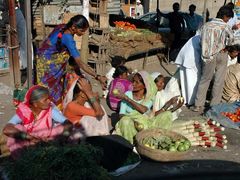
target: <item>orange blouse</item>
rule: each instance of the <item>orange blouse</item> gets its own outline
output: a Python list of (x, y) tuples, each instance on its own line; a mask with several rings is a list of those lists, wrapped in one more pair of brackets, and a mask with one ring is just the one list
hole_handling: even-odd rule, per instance
[(82, 117), (82, 116), (86, 115), (96, 117), (96, 115), (94, 109), (85, 107), (76, 103), (77, 102), (72, 102), (68, 103), (64, 111), (64, 116), (70, 121), (74, 124), (79, 122)]

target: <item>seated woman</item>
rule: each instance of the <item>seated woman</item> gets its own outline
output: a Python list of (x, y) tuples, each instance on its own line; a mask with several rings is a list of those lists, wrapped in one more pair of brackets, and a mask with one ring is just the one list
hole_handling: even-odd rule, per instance
[[(103, 108), (99, 103), (98, 94), (93, 92), (90, 84), (87, 80), (83, 78), (79, 78), (74, 81), (71, 86), (65, 98), (63, 103), (64, 109), (64, 114), (75, 126), (79, 131), (79, 137), (75, 137), (78, 138), (83, 136), (90, 136), (105, 135), (109, 134), (108, 116), (107, 115)], [(78, 129), (77, 127), (82, 127)]]
[(45, 141), (52, 140), (64, 132), (68, 134), (70, 133), (66, 131), (69, 131), (72, 126), (68, 121), (56, 107), (49, 99), (49, 90), (42, 86), (38, 85), (31, 87), (28, 91), (25, 96), (25, 101), (22, 103), (20, 103), (16, 111), (16, 115), (14, 115), (11, 119), (5, 126), (2, 132), (8, 137), (7, 144), (11, 153), (16, 158), (19, 154), (21, 149), (27, 146), (36, 144), (41, 141)]
[[(128, 91), (124, 94), (115, 95), (123, 100), (122, 101), (120, 107), (120, 116), (122, 117), (115, 127), (116, 133), (117, 134), (122, 136), (130, 142), (133, 143), (134, 136), (136, 135), (137, 131), (144, 129), (158, 127), (167, 129), (171, 127), (172, 121), (172, 116), (171, 112), (167, 111), (160, 114), (154, 117), (150, 117), (150, 110), (153, 104), (154, 99), (157, 91), (157, 88), (151, 76), (145, 71), (140, 71), (133, 76), (133, 91)], [(142, 127), (138, 126), (141, 125)], [(164, 109), (161, 110), (164, 111)]]
[(184, 100), (183, 99), (179, 99), (180, 97), (180, 92), (178, 84), (175, 78), (173, 77), (171, 78), (165, 88), (165, 79), (163, 75), (162, 76), (159, 72), (155, 72), (151, 74), (151, 75), (157, 87), (158, 91), (156, 95), (153, 107), (153, 112), (156, 116), (157, 115), (161, 112), (161, 109), (170, 110), (172, 113), (173, 119), (171, 120), (175, 120), (177, 119), (179, 114), (181, 111), (181, 109), (178, 109), (184, 104)]
[(124, 94), (127, 91), (131, 91), (132, 89), (132, 85), (131, 81), (128, 80), (128, 69), (124, 66), (118, 66), (115, 71), (113, 75), (114, 80), (111, 83), (109, 89), (108, 97), (107, 101), (110, 108), (114, 111), (119, 111), (119, 102), (122, 100), (118, 98), (113, 94), (117, 92), (118, 93)]

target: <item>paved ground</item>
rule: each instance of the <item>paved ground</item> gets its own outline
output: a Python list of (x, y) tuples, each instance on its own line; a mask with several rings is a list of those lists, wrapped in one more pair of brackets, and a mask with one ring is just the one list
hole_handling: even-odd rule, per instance
[[(240, 158), (239, 154), (240, 144), (240, 131), (230, 129), (226, 129), (225, 134), (227, 135), (228, 145), (228, 149), (224, 150), (220, 148), (209, 148), (195, 147), (191, 149), (183, 159), (183, 161), (169, 163), (165, 163), (155, 162), (149, 160), (143, 159), (140, 165), (128, 173), (114, 179), (160, 179), (201, 179), (215, 179), (218, 175), (218, 179), (231, 179), (236, 176), (239, 176), (240, 164)], [(4, 85), (8, 83), (1, 83), (6, 81), (7, 77), (0, 77), (0, 130), (15, 112), (15, 108), (12, 104), (12, 90)], [(174, 65), (163, 63), (162, 67), (159, 62), (155, 56), (149, 58), (146, 64), (146, 70), (150, 72), (159, 71), (163, 74), (169, 76), (169, 73), (173, 75), (176, 69)], [(183, 107), (183, 110), (180, 116), (181, 121), (186, 121), (190, 119), (198, 120), (204, 118), (198, 113), (191, 112), (187, 107)], [(141, 69), (141, 63), (134, 64), (130, 62), (126, 64), (129, 65), (134, 69)], [(101, 93), (99, 84), (93, 81), (93, 88)], [(109, 116), (111, 116), (111, 112), (104, 101), (102, 102)], [(163, 67), (167, 68), (165, 71)]]

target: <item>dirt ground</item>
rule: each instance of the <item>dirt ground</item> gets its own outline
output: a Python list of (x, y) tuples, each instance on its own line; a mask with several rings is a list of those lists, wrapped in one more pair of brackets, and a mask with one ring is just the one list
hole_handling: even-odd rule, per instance
[[(156, 162), (149, 160), (143, 158), (140, 164), (134, 169), (125, 174), (115, 178), (114, 179), (177, 179), (217, 179), (231, 179), (239, 176), (240, 164), (240, 150), (240, 131), (230, 129), (226, 129), (224, 133), (227, 137), (228, 142), (227, 144), (228, 148), (225, 150), (217, 147), (213, 148), (192, 147), (183, 159), (182, 161), (174, 162)], [(0, 131), (15, 112), (15, 108), (12, 104), (12, 89), (5, 85), (7, 77), (0, 76)], [(147, 59), (145, 69), (149, 72), (159, 71), (166, 76), (170, 76), (170, 74), (174, 74), (176, 70), (176, 66), (165, 62), (160, 62), (156, 56), (152, 56)], [(197, 120), (201, 120), (205, 118), (198, 113), (190, 111), (187, 107), (183, 107), (178, 121), (187, 121), (192, 119)], [(140, 70), (142, 67), (142, 59), (138, 62), (129, 62), (125, 65), (132, 67), (130, 68)], [(102, 93), (100, 86), (97, 82), (92, 82), (94, 90)], [(107, 106), (103, 98), (102, 103), (111, 118), (112, 111)]]

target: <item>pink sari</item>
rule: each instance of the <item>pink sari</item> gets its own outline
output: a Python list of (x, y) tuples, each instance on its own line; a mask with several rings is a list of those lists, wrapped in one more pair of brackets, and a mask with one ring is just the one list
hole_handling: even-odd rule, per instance
[(127, 80), (128, 79), (115, 78), (111, 83), (109, 90), (109, 102), (112, 110), (117, 111), (119, 102), (122, 100), (113, 95), (113, 90), (116, 89), (121, 93), (123, 94), (127, 91), (132, 91), (133, 88), (132, 85), (131, 81)]
[[(15, 128), (19, 129), (19, 130), (37, 138), (41, 140), (51, 140), (55, 137), (59, 135), (63, 132), (64, 128), (63, 126), (59, 124), (54, 126), (52, 120), (52, 106), (45, 110), (42, 110), (38, 116), (34, 117), (33, 113), (29, 106), (29, 102), (30, 98), (32, 92), (40, 86), (33, 86), (33, 87), (29, 89), (25, 97), (25, 101), (22, 103), (20, 103), (16, 111), (16, 113), (22, 121), (22, 123), (20, 124), (15, 125)], [(33, 145), (30, 141), (26, 140), (18, 140), (14, 138), (8, 137), (7, 144), (11, 153), (14, 156), (18, 154), (17, 150), (21, 150), (24, 147), (31, 145)]]

